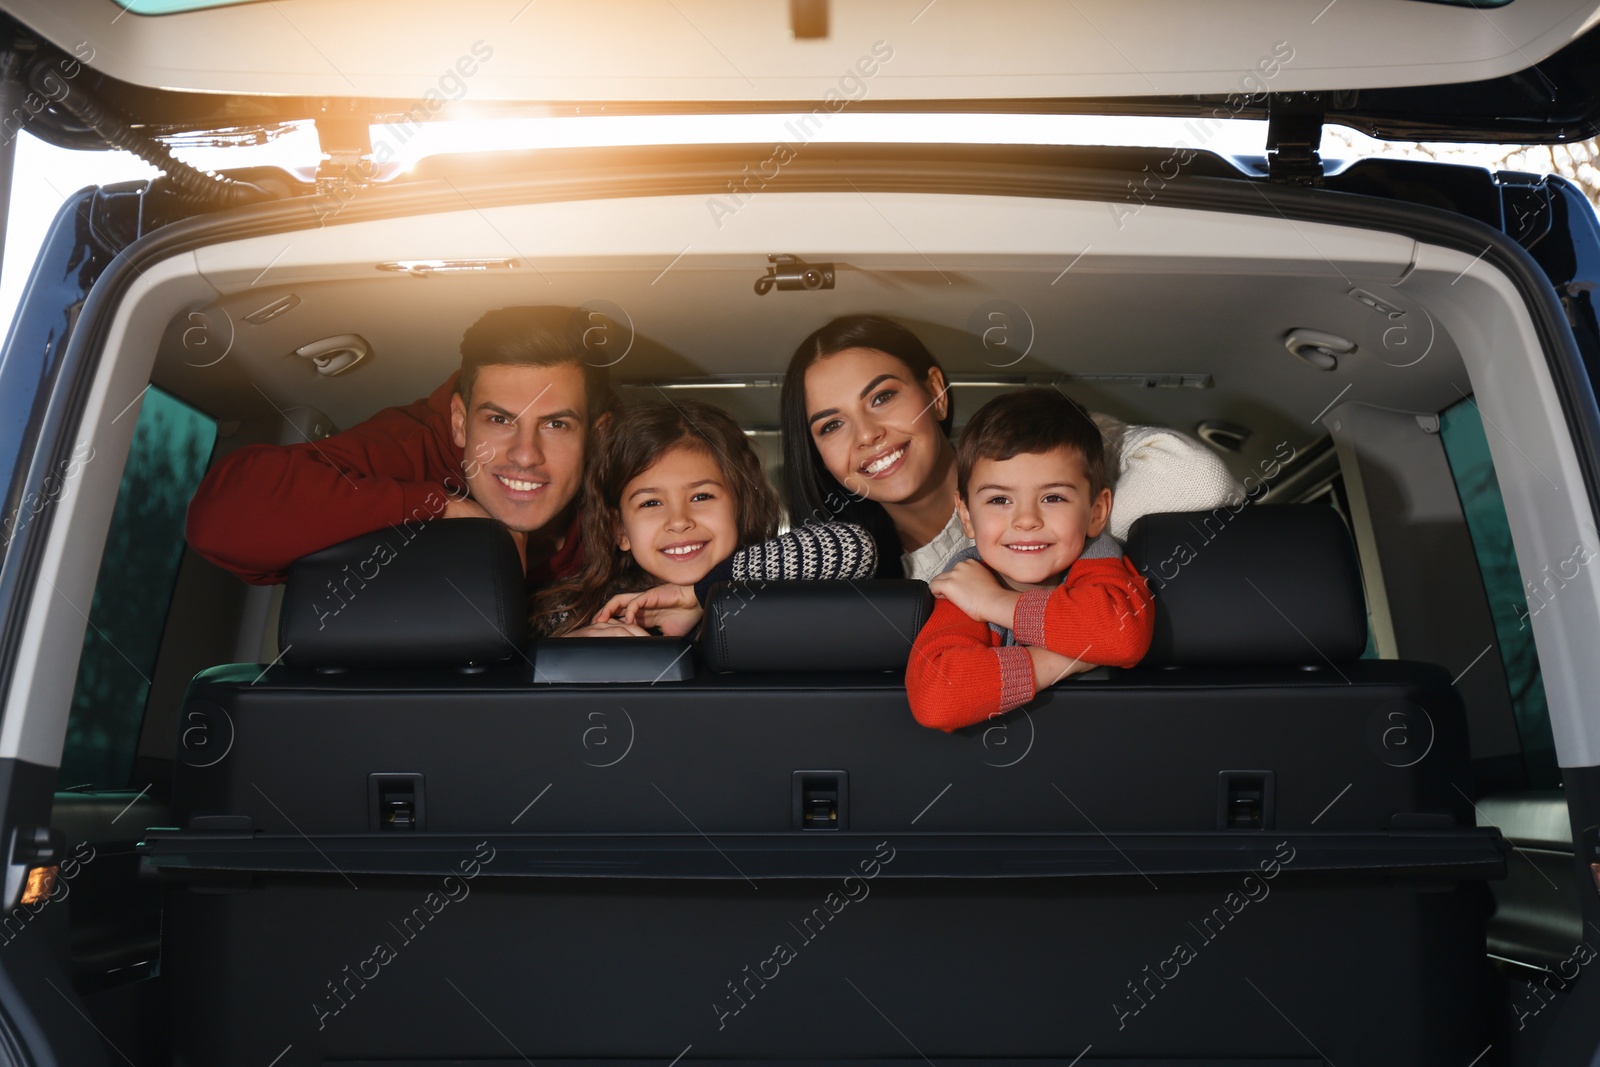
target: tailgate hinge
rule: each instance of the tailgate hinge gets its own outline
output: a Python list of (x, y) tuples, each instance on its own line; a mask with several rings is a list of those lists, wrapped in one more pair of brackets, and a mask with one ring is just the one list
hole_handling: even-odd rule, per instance
[(1285, 184), (1319, 186), (1323, 183), (1323, 166), (1319, 151), (1325, 115), (1323, 102), (1317, 93), (1294, 93), (1290, 94), (1270, 94), (1268, 102), (1269, 122), (1267, 136), (1268, 179), (1272, 181)]
[(375, 170), (373, 163), (369, 116), (352, 110), (340, 112), (332, 102), (326, 102), (314, 123), (322, 156), (316, 175), (317, 193), (341, 195), (372, 182)]

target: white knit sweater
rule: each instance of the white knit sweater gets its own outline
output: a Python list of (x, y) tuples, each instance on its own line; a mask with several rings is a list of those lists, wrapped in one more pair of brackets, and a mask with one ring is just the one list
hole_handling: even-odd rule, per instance
[(1147, 513), (1206, 511), (1242, 500), (1246, 492), (1217, 455), (1197, 439), (1164, 427), (1129, 425), (1106, 415), (1096, 413), (1093, 417), (1105, 437), (1107, 470), (1114, 472), (1113, 505), (1109, 526), (1112, 536), (1123, 541), (1136, 520)]

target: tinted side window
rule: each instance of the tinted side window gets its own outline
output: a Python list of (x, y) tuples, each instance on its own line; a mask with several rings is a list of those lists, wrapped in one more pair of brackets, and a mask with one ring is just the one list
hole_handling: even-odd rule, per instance
[(186, 507), (205, 470), (217, 434), (215, 421), (151, 385), (145, 393), (115, 505), (112, 522), (96, 582), (76, 680), (58, 788), (89, 785), (105, 790), (128, 786), (152, 675), (184, 545), (183, 530)]
[(1560, 782), (1544, 688), (1531, 627), (1529, 600), (1518, 567), (1501, 493), (1493, 468), (1483, 423), (1475, 402), (1469, 398), (1440, 413), (1440, 435), (1457, 489), (1491, 609), (1496, 635), (1503, 660), (1529, 784), (1533, 788), (1558, 787)]

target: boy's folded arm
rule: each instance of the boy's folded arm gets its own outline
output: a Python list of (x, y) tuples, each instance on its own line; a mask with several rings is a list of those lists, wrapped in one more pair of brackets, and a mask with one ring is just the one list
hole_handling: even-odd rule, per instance
[(1024, 593), (1017, 604), (1012, 628), (1021, 644), (1041, 646), (1060, 654), (1104, 666), (1133, 667), (1146, 654), (1153, 636), (1153, 602), (1144, 579), (1125, 557), (1080, 560), (1071, 567), (1066, 581), (1054, 589)]
[(302, 556), (359, 535), (412, 519), (425, 520), (442, 514), (449, 498), (444, 483), (427, 479), (420, 463), (381, 442), (339, 440), (343, 434), (313, 444), (245, 446), (226, 457), (207, 473), (190, 504), (186, 520), (186, 538), (200, 555), (249, 582), (268, 585), (283, 581), (289, 564)]
[(973, 620), (948, 601), (940, 600), (914, 643), (906, 674), (907, 695), (916, 720), (925, 726), (950, 731), (985, 721), (990, 717), (1027, 703), (1035, 694), (1035, 666), (1027, 649), (1020, 646), (996, 647), (989, 625)]

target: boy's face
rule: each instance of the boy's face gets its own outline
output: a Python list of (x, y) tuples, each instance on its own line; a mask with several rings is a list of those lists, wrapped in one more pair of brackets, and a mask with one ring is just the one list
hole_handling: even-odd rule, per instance
[(1112, 494), (1108, 488), (1093, 496), (1082, 459), (1076, 452), (1063, 447), (1044, 453), (1021, 453), (1007, 460), (977, 459), (970, 474), (966, 499), (956, 498), (966, 535), (974, 539), (981, 558), (1012, 590), (1021, 591), (1058, 584), (1067, 568), (1080, 556), (1087, 541), (1102, 532), (1110, 514)]

